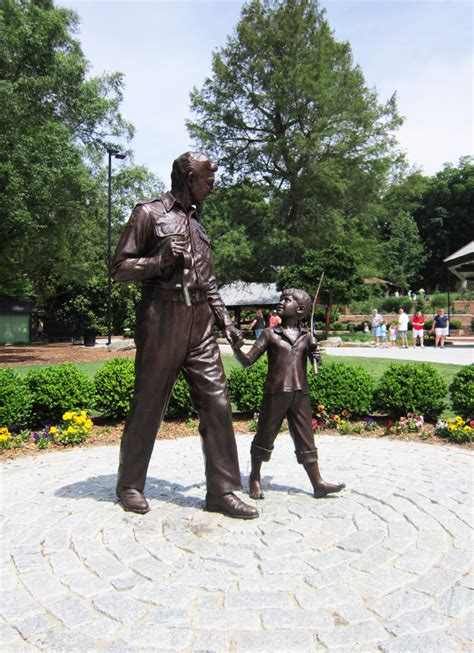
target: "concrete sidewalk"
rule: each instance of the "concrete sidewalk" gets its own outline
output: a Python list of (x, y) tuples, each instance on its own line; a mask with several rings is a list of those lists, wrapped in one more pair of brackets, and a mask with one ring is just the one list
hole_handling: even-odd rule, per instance
[[(431, 347), (402, 349), (378, 348), (371, 346), (359, 346), (355, 347), (345, 346), (343, 347), (326, 347), (322, 350), (327, 354), (333, 356), (352, 356), (370, 358), (386, 358), (399, 361), (437, 362), (450, 364), (467, 365), (474, 363), (474, 346), (467, 346), (447, 347), (443, 349)], [(232, 349), (230, 345), (220, 344), (221, 353), (232, 354)], [(245, 344), (244, 351), (247, 351), (251, 346)]]
[[(473, 642), (472, 619), (472, 454), (459, 447), (366, 438), (323, 436), (318, 438), (322, 470), (328, 480), (347, 482), (347, 490), (331, 498), (314, 500), (301, 467), (296, 464), (289, 434), (279, 436), (272, 460), (264, 466), (265, 501), (258, 502), (261, 518), (246, 523), (202, 510), (205, 491), (199, 439), (195, 437), (156, 442), (146, 489), (152, 509), (145, 517), (123, 512), (114, 495), (118, 448), (114, 446), (70, 450), (8, 460), (2, 464), (3, 498), (2, 578), (0, 608), (0, 637), (5, 653), (20, 651), (139, 653), (143, 651), (303, 653), (324, 650), (343, 653), (395, 652), (442, 653), (467, 650)], [(237, 437), (244, 484), (247, 480), (251, 435)]]

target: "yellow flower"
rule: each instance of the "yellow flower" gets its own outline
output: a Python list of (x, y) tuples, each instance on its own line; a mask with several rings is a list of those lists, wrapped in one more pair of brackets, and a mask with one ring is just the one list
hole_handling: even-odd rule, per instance
[(73, 421), (75, 424), (79, 424), (82, 423), (82, 418), (76, 415), (73, 417)]
[(340, 420), (339, 423), (339, 425), (345, 425), (346, 423), (346, 421), (344, 420)]
[(93, 425), (93, 423), (91, 419), (87, 419), (84, 424), (84, 426), (88, 431)]
[(340, 417), (337, 415), (335, 415), (333, 419), (334, 419), (334, 421), (338, 422), (340, 421)]
[(85, 419), (87, 418), (87, 412), (83, 410), (82, 412), (81, 410), (81, 417)]
[(57, 432), (57, 428), (53, 426), (51, 428), (50, 426), (49, 433), (52, 434), (56, 434)]
[(9, 434), (3, 433), (1, 434), (0, 435), (0, 442), (4, 442), (11, 438), (11, 435)]
[(72, 426), (69, 426), (67, 430), (67, 433), (72, 434), (76, 432), (76, 428), (75, 430)]
[(4, 427), (3, 427), (1, 428), (0, 429), (0, 434), (4, 434), (9, 433), (8, 428)]
[(448, 431), (452, 432), (453, 431), (456, 429), (456, 426), (452, 424), (451, 423), (448, 427)]
[(473, 429), (469, 425), (465, 425), (467, 426), (464, 426), (464, 430), (466, 433), (470, 433)]
[(73, 415), (74, 414), (69, 411), (68, 411), (63, 414), (63, 421), (68, 421), (72, 419)]

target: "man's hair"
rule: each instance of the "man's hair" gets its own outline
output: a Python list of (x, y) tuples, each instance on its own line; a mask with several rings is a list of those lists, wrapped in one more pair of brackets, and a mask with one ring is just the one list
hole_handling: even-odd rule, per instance
[(305, 309), (301, 315), (301, 319), (305, 318), (309, 313), (311, 308), (312, 302), (311, 298), (307, 292), (301, 289), (290, 288), (283, 290), (281, 294), (291, 295), (296, 300), (299, 305), (303, 305)]
[(210, 172), (215, 172), (218, 168), (216, 164), (212, 163), (208, 156), (202, 153), (190, 152), (186, 152), (174, 160), (171, 175), (171, 179), (172, 191), (180, 190), (183, 186), (185, 180), (189, 172), (195, 171), (202, 167), (207, 167)]

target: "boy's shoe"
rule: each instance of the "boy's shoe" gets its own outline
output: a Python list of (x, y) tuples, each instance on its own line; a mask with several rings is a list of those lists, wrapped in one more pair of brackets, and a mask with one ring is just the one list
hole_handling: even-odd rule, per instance
[(339, 492), (346, 487), (346, 483), (334, 484), (326, 483), (322, 483), (315, 489), (313, 494), (315, 498), (322, 498), (330, 494)]

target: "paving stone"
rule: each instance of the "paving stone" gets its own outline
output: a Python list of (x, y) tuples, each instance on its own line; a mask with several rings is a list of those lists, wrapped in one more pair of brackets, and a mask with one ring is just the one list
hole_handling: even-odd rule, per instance
[(304, 609), (332, 608), (337, 606), (362, 603), (362, 600), (355, 591), (349, 588), (342, 590), (338, 588), (325, 588), (321, 589), (303, 588), (294, 592), (294, 596), (299, 605)]
[(283, 592), (258, 591), (256, 592), (240, 591), (238, 592), (227, 592), (224, 601), (224, 606), (229, 609), (276, 608), (283, 608), (290, 607), (291, 603), (289, 595)]
[(467, 614), (466, 616), (460, 619), (454, 623), (451, 627), (447, 629), (447, 634), (455, 637), (462, 641), (466, 647), (474, 645), (474, 619), (472, 614)]
[(290, 630), (286, 631), (282, 630), (270, 632), (268, 631), (255, 633), (253, 632), (240, 632), (234, 637), (235, 647), (235, 651), (245, 653), (249, 652), (256, 653), (292, 653), (302, 653), (302, 651), (314, 651), (314, 641), (309, 633)]
[(336, 650), (341, 649), (349, 651), (355, 650), (355, 647), (365, 646), (372, 643), (377, 644), (390, 637), (387, 632), (380, 624), (374, 621), (345, 626), (341, 626), (335, 629), (318, 633), (318, 639), (330, 650)]
[(440, 609), (449, 617), (459, 617), (470, 611), (472, 611), (474, 607), (474, 592), (466, 588), (460, 586), (456, 586), (448, 590), (441, 596), (438, 604)]
[(414, 584), (414, 588), (431, 596), (439, 596), (455, 584), (458, 580), (460, 576), (459, 572), (449, 569), (437, 568), (430, 571)]
[[(55, 625), (54, 621), (44, 613), (42, 614), (37, 614), (26, 617), (20, 614), (11, 620), (11, 622), (19, 632), (23, 638), (27, 639), (28, 638), (39, 633), (52, 629)], [(1, 637), (0, 641), (3, 641)]]
[(261, 628), (261, 622), (260, 615), (257, 609), (253, 610), (244, 610), (246, 609), (233, 610), (225, 608), (217, 613), (215, 610), (196, 610), (193, 615), (192, 624), (194, 629), (225, 631), (258, 630)]
[(381, 542), (384, 538), (386, 533), (381, 529), (376, 529), (372, 530), (368, 530), (363, 532), (356, 532), (346, 537), (339, 542), (337, 546), (344, 550), (357, 553), (364, 553)]
[(107, 616), (120, 622), (127, 624), (131, 622), (135, 622), (143, 617), (148, 610), (147, 606), (140, 602), (130, 597), (115, 593), (109, 593), (95, 598), (93, 602), (96, 609)]
[(197, 635), (196, 635), (191, 648), (192, 653), (222, 653), (230, 650), (230, 639), (229, 635), (221, 632), (207, 631), (197, 631)]
[(91, 652), (96, 650), (97, 646), (96, 640), (82, 633), (60, 630), (55, 629), (47, 632), (36, 635), (31, 639), (32, 643), (41, 650), (58, 653), (60, 652), (77, 653)]
[(385, 619), (392, 620), (399, 616), (408, 612), (412, 612), (429, 606), (433, 603), (428, 596), (411, 590), (399, 590), (371, 603), (370, 608)]
[(414, 635), (407, 635), (398, 637), (389, 641), (382, 642), (379, 647), (383, 653), (431, 653), (435, 652), (449, 653), (461, 650), (460, 646), (456, 643), (454, 639), (447, 636), (442, 631), (431, 632)]
[(338, 620), (343, 622), (347, 625), (350, 625), (374, 620), (374, 614), (365, 607), (359, 606), (345, 605), (347, 606), (339, 606), (335, 611), (335, 615), (337, 616)]
[(437, 563), (440, 557), (439, 552), (438, 554), (417, 549), (413, 549), (402, 556), (400, 556), (394, 564), (396, 568), (419, 575), (424, 575)]
[(389, 567), (377, 569), (375, 572), (366, 578), (354, 581), (353, 588), (359, 591), (364, 598), (368, 598), (379, 597), (410, 584), (418, 578), (415, 575), (396, 569)]
[(74, 595), (68, 595), (59, 600), (56, 599), (52, 600), (47, 599), (43, 601), (44, 608), (49, 612), (68, 629), (74, 629), (94, 621), (96, 614), (87, 604)]
[(43, 612), (42, 606), (21, 588), (17, 589), (1, 592), (0, 597), (0, 615), (7, 621), (21, 614), (33, 615), (37, 613)]
[(330, 614), (321, 610), (281, 609), (263, 609), (261, 613), (264, 628), (268, 630), (277, 629), (295, 629), (320, 631), (334, 628), (334, 622)]
[(388, 623), (384, 627), (396, 636), (408, 634), (414, 634), (426, 631), (445, 629), (450, 625), (451, 621), (435, 608), (429, 608), (405, 614), (396, 620)]

